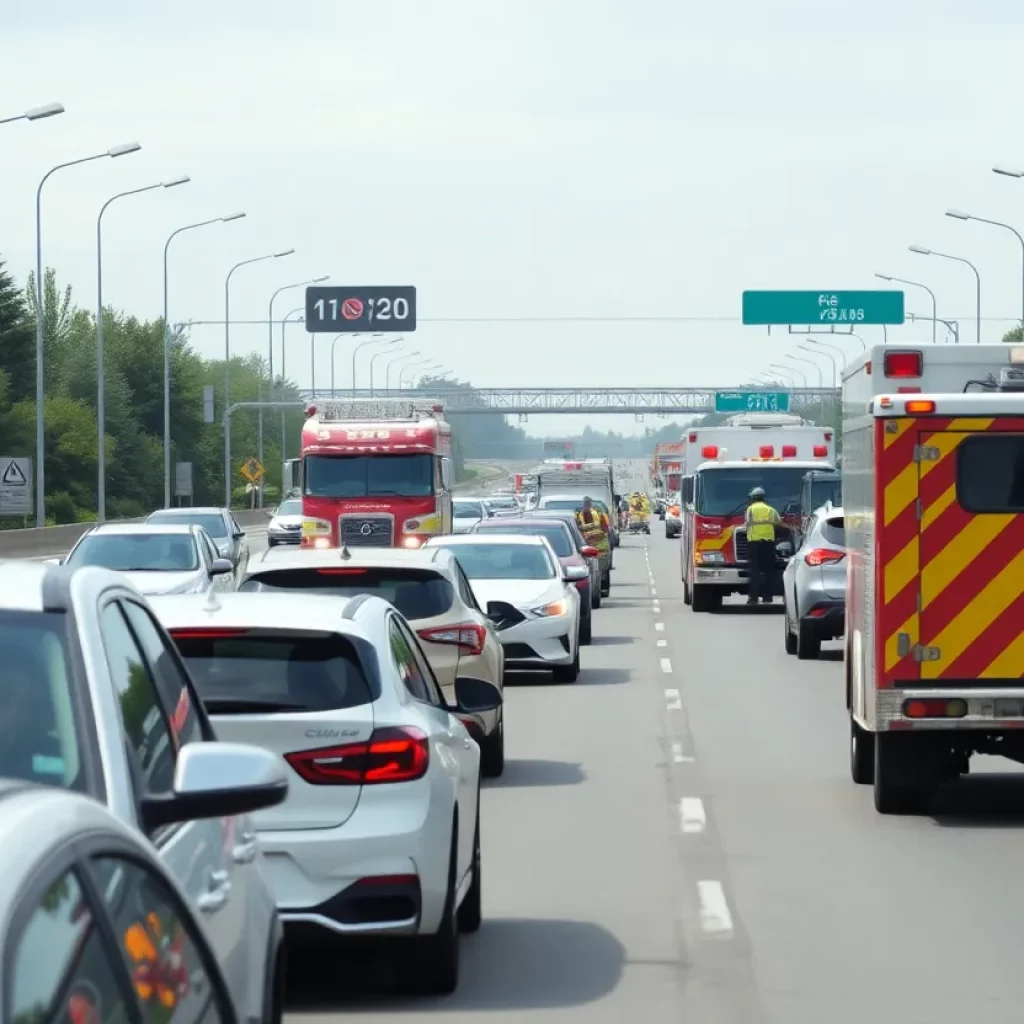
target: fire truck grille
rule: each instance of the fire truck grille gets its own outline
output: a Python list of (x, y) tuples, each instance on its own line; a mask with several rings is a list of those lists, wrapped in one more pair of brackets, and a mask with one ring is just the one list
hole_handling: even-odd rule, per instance
[[(744, 563), (748, 562), (747, 538), (746, 531), (738, 528), (734, 533), (734, 547), (736, 563)], [(788, 527), (779, 525), (775, 531), (775, 539), (776, 543), (784, 541), (793, 542), (792, 532)]]
[(339, 524), (341, 540), (346, 546), (353, 547), (371, 546), (376, 547), (391, 547), (393, 542), (393, 519), (389, 516), (370, 515), (362, 516), (340, 517)]

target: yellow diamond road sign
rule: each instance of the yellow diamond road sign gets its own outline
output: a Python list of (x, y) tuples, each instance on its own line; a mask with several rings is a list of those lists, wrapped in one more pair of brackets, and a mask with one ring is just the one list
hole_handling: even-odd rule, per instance
[(251, 483), (256, 484), (265, 474), (265, 470), (262, 464), (255, 458), (250, 458), (241, 464), (241, 474)]

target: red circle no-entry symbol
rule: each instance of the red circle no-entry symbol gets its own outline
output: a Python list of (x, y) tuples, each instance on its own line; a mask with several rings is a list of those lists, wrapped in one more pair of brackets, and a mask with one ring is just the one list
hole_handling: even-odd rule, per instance
[(364, 307), (362, 301), (357, 298), (348, 298), (343, 301), (341, 309), (343, 318), (350, 321), (359, 319), (362, 316)]

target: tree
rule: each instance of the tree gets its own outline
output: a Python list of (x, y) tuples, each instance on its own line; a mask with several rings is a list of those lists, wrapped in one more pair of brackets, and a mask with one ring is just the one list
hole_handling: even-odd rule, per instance
[(1024, 330), (1021, 325), (1018, 325), (1006, 332), (1001, 340), (1005, 343), (1020, 343), (1024, 338)]
[(7, 399), (14, 403), (35, 393), (35, 340), (33, 327), (28, 317), (23, 296), (12, 278), (4, 269), (4, 263), (0, 260), (0, 368), (7, 373)]

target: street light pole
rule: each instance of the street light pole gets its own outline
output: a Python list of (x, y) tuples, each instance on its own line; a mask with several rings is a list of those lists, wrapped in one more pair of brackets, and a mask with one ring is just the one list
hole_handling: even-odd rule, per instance
[(795, 368), (779, 364), (769, 364), (769, 368), (775, 370), (780, 373), (784, 373), (791, 376), (790, 386), (796, 386), (795, 383), (798, 377), (803, 380), (803, 385), (806, 390), (807, 386), (807, 379), (805, 374)]
[(334, 399), (336, 362), (335, 356), (336, 344), (343, 337), (348, 337), (353, 340), (362, 336), (358, 333), (347, 335), (344, 333), (339, 333), (332, 339), (330, 351), (330, 385), (331, 397)]
[[(295, 250), (289, 249), (237, 262), (228, 272), (225, 279), (224, 295), (225, 311), (225, 360), (224, 405), (225, 411), (230, 407), (230, 283), (233, 274), (241, 267), (271, 259), (281, 258), (293, 254)], [(231, 508), (231, 455), (230, 424), (226, 424), (225, 433), (224, 463), (226, 508)]]
[(844, 351), (838, 346), (832, 345), (819, 339), (808, 337), (807, 340), (812, 345), (819, 345), (832, 351), (837, 352), (842, 360), (842, 368), (845, 370), (847, 363), (847, 359)]
[[(381, 343), (383, 335), (377, 334), (376, 335), (354, 347), (352, 354), (352, 384), (353, 398), (357, 389), (357, 354), (363, 348), (370, 345)], [(397, 337), (384, 340), (382, 344), (389, 345), (394, 344), (402, 339)], [(371, 388), (372, 386), (372, 377), (371, 379)]]
[[(281, 400), (284, 401), (286, 381), (286, 335), (285, 330), (288, 322), (304, 322), (304, 317), (298, 317), (296, 321), (291, 321), (291, 317), (298, 313), (304, 313), (304, 307), (297, 307), (285, 315), (281, 322)], [(286, 459), (286, 410), (282, 406), (281, 413), (281, 438), (282, 460)]]
[(59, 103), (51, 103), (44, 105), (28, 109), (21, 114), (0, 118), (0, 125), (14, 122), (22, 120), (33, 121), (40, 120), (64, 113), (65, 109), (63, 105)]
[(47, 180), (57, 171), (108, 157), (114, 158), (139, 151), (141, 147), (139, 143), (133, 142), (116, 146), (104, 152), (62, 163), (53, 167), (42, 177), (37, 188), (35, 209), (36, 219), (36, 416), (36, 461), (34, 469), (35, 479), (36, 527), (45, 527), (45, 361), (45, 349), (44, 328), (45, 320), (41, 220), (41, 201), (43, 188)]
[(938, 320), (937, 315), (937, 302), (935, 294), (928, 286), (920, 282), (910, 280), (892, 276), (875, 273), (874, 276), (885, 281), (902, 283), (908, 285), (918, 287), (928, 292), (931, 298), (933, 309), (933, 320), (932, 343), (935, 344), (937, 340), (936, 336), (937, 330), (936, 325)]
[(967, 265), (974, 273), (976, 280), (976, 343), (981, 344), (981, 326), (982, 322), (981, 309), (981, 278), (977, 267), (970, 261), (964, 258), (928, 249), (920, 246), (913, 245), (908, 248), (913, 253), (926, 256), (935, 256)]
[[(369, 389), (372, 397), (374, 393), (374, 368), (376, 360), (387, 353), (383, 351), (371, 355), (369, 367)], [(419, 354), (418, 349), (416, 351), (405, 353), (405, 355), (411, 357)], [(405, 340), (401, 337), (397, 337), (392, 343), (397, 343)]]
[[(398, 379), (399, 390), (403, 389), (402, 379), (407, 371), (414, 371), (419, 369), (421, 377), (423, 371), (429, 369), (439, 369), (441, 364), (424, 365), (424, 363), (429, 364), (429, 360), (425, 360), (407, 365), (399, 370)], [(407, 387), (412, 388), (412, 374), (407, 381)]]
[(800, 361), (808, 364), (814, 367), (818, 374), (819, 380), (820, 395), (819, 400), (820, 418), (823, 425), (825, 420), (824, 401), (824, 379), (820, 364), (812, 360), (790, 354), (787, 354), (786, 358), (796, 361)]
[[(418, 353), (404, 353), (397, 356), (386, 364), (385, 369), (385, 390), (391, 391), (390, 382), (390, 374), (392, 366), (408, 361), (410, 358), (414, 358)], [(401, 387), (401, 380), (402, 372), (400, 369), (398, 380), (399, 390)]]
[(165, 243), (163, 255), (163, 407), (164, 508), (170, 508), (172, 503), (171, 471), (170, 386), (170, 350), (171, 336), (169, 322), (169, 267), (168, 258), (171, 241), (179, 234), (217, 223), (225, 223), (241, 219), (247, 215), (243, 212), (237, 212), (225, 216), (185, 225), (170, 233)]

